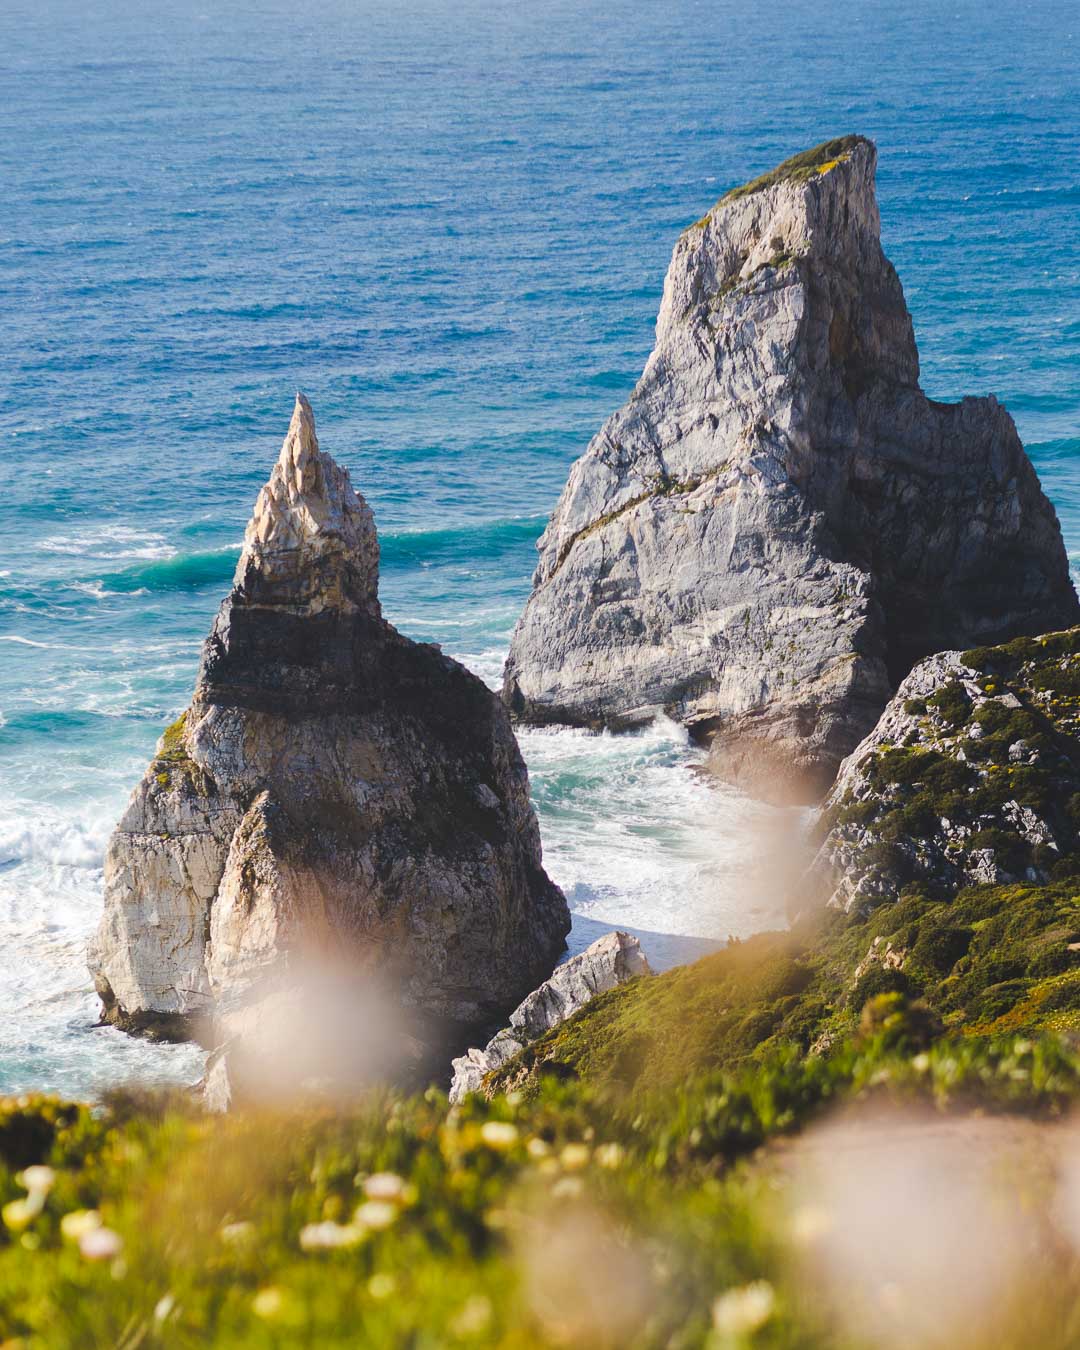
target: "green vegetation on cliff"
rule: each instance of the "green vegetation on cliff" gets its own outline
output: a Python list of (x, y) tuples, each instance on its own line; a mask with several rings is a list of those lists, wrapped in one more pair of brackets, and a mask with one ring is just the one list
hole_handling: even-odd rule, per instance
[(1053, 883), (1080, 871), (1080, 632), (1076, 629), (934, 659), (925, 664), (937, 686), (927, 694), (925, 676), (913, 677), (922, 694), (898, 700), (875, 736), (820, 821), (819, 836), (832, 863), (842, 876), (844, 906), (862, 908), (895, 900), (906, 886), (916, 883), (938, 899), (948, 899), (969, 882)]
[(772, 170), (742, 185), (732, 188), (721, 198), (721, 202), (729, 202), (773, 186), (784, 181), (803, 182), (830, 170), (839, 160), (858, 146), (868, 144), (866, 138), (858, 135), (847, 135), (826, 141), (812, 148), (790, 157)]
[[(792, 156), (773, 169), (745, 183), (729, 189), (715, 206), (690, 228), (702, 228), (707, 225), (713, 212), (720, 206), (786, 181), (804, 182), (828, 172), (857, 146), (870, 143), (863, 136), (852, 134), (834, 138)], [(791, 259), (785, 255), (771, 264), (777, 266)]]
[[(958, 1106), (1026, 1114), (1031, 1140), (1041, 1140), (1039, 1118), (1059, 1116), (1080, 1093), (1080, 1062), (1052, 1039), (945, 1042), (921, 1051), (922, 1031), (886, 997), (866, 1014), (859, 1036), (821, 1058), (781, 1052), (739, 1071), (669, 1075), (631, 1111), (599, 1087), (548, 1079), (532, 1097), (473, 1098), (455, 1109), (437, 1091), (410, 1098), (379, 1092), (349, 1108), (204, 1117), (182, 1098), (116, 1099), (95, 1109), (30, 1098), (0, 1104), (0, 1336), (5, 1347), (170, 1346), (591, 1346), (828, 1347), (839, 1344), (836, 1319), (853, 1313), (843, 1281), (823, 1284), (810, 1267), (873, 1214), (848, 1214), (832, 1179), (814, 1180), (813, 1155), (761, 1147), (846, 1102), (932, 1109), (948, 1132)], [(994, 1340), (952, 1341), (961, 1344), (1066, 1346), (1064, 1331), (1079, 1312), (1069, 1255), (1050, 1245), (1034, 1278), (1035, 1312), (1010, 1323), (995, 1307)], [(872, 1320), (841, 1341), (850, 1347), (877, 1344)], [(876, 1255), (882, 1273), (905, 1260), (898, 1235), (895, 1250)], [(1045, 1188), (1051, 1173), (1035, 1168), (1028, 1180)], [(1032, 1273), (1017, 1265), (1020, 1289)]]
[(907, 1021), (927, 1040), (943, 1030), (974, 1038), (1001, 1032), (1080, 1031), (1080, 876), (1041, 886), (1020, 884), (966, 888), (950, 900), (938, 900), (911, 886), (896, 904), (882, 906), (867, 915), (833, 913), (797, 924), (792, 933), (766, 933), (734, 944), (689, 966), (649, 979), (634, 980), (591, 1001), (576, 1017), (547, 1033), (491, 1077), (492, 1089), (535, 1091), (544, 1077), (579, 1078), (621, 1097), (665, 1093), (693, 1074), (754, 1064), (789, 1047), (801, 1054), (825, 1050), (857, 1031), (864, 1006), (876, 995), (899, 994)]
[[(378, 1089), (351, 1103), (205, 1117), (186, 1096), (117, 1097), (94, 1108), (31, 1097), (0, 1103), (0, 1350), (82, 1347), (310, 1346), (705, 1347), (709, 1349), (929, 1346), (1066, 1349), (1080, 1339), (1080, 1139), (1058, 1123), (1080, 1102), (1080, 864), (1071, 781), (1080, 703), (1080, 638), (1075, 632), (966, 654), (967, 674), (903, 705), (913, 733), (876, 747), (865, 763), (859, 797), (839, 801), (824, 827), (848, 832), (851, 865), (893, 869), (896, 899), (802, 917), (788, 932), (759, 934), (686, 967), (618, 985), (487, 1078), (484, 1093), (451, 1108), (440, 1090), (410, 1097)], [(903, 878), (904, 862), (934, 834), (943, 813), (965, 823), (961, 844), (1030, 870), (1026, 879), (976, 885)], [(1040, 880), (1011, 803), (1049, 818), (1059, 840)], [(175, 768), (183, 759), (180, 723), (165, 734), (158, 763)]]

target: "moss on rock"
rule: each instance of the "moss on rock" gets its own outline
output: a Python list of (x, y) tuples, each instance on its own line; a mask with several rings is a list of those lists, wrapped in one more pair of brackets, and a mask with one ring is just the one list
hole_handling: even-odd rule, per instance
[(770, 171), (742, 185), (730, 189), (721, 199), (721, 203), (726, 203), (768, 188), (782, 182), (803, 182), (829, 172), (857, 146), (870, 144), (866, 138), (859, 135), (847, 135), (828, 140), (812, 148), (792, 156)]

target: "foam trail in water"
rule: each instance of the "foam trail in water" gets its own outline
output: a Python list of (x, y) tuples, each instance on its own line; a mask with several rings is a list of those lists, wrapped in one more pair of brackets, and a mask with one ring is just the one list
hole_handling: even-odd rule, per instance
[(691, 745), (684, 730), (664, 718), (641, 732), (619, 735), (564, 729), (522, 729), (518, 735), (528, 764), (543, 837), (545, 868), (566, 893), (575, 920), (570, 951), (581, 950), (604, 929), (627, 927), (641, 934), (650, 962), (661, 969), (702, 954), (730, 937), (785, 926), (784, 887), (767, 863), (775, 851), (777, 827), (782, 829), (794, 868), (800, 855), (801, 815), (754, 803), (706, 774), (703, 753)]
[(13, 839), (26, 851), (22, 862), (0, 868), (0, 950), (18, 954), (18, 959), (0, 963), (0, 1005), (5, 1013), (0, 1060), (0, 1093), (31, 1089), (86, 1096), (128, 1081), (147, 1083), (192, 1083), (200, 1076), (205, 1055), (194, 1046), (157, 1046), (96, 1025), (100, 1007), (85, 963), (86, 943), (101, 913), (101, 831), (88, 830), (82, 837), (70, 827), (49, 840), (46, 826), (37, 821), (19, 836), (8, 821), (0, 826), (0, 836), (10, 848)]

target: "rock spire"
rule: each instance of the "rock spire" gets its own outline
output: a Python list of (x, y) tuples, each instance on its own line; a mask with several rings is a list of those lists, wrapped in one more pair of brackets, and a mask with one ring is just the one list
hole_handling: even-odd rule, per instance
[(219, 1038), (228, 1019), (272, 987), (278, 1000), (290, 967), (332, 955), (336, 970), (374, 971), (435, 1038), (494, 1023), (549, 974), (570, 925), (565, 899), (543, 872), (538, 827), (529, 799), (527, 772), (502, 705), (479, 680), (433, 646), (411, 642), (383, 619), (378, 602), (378, 543), (372, 513), (341, 467), (319, 447), (310, 405), (299, 395), (280, 457), (258, 498), (234, 580), (206, 642), (192, 704), (165, 733), (110, 842), (105, 865), (105, 912), (88, 957), (107, 1020), (128, 1030), (173, 1036), (192, 1034), (207, 1018), (216, 1025), (201, 1034)]

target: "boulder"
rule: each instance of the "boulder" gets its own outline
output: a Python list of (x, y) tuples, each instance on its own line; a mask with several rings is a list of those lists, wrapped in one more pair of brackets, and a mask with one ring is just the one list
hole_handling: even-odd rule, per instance
[(621, 930), (605, 935), (555, 970), (552, 976), (529, 995), (510, 1015), (510, 1025), (497, 1033), (483, 1049), (471, 1048), (464, 1056), (454, 1059), (449, 1101), (458, 1102), (471, 1092), (480, 1090), (485, 1076), (518, 1054), (524, 1047), (570, 1017), (597, 995), (606, 992), (629, 979), (653, 973), (638, 941)]
[(795, 902), (804, 910), (821, 901), (846, 911), (865, 912), (898, 899), (905, 886), (916, 884), (937, 898), (949, 898), (966, 885), (1018, 882), (1044, 884), (1080, 844), (1080, 628), (988, 648), (942, 652), (918, 664), (904, 680), (875, 727), (842, 766), (819, 821), (820, 849)]

